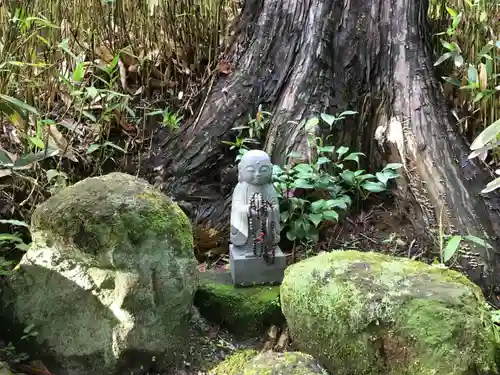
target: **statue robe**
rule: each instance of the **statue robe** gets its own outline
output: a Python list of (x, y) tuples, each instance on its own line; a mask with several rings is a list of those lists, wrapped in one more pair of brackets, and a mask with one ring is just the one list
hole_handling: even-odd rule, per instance
[(274, 206), (268, 212), (268, 219), (270, 224), (273, 220), (275, 224), (274, 245), (278, 245), (280, 238), (280, 228), (279, 205), (276, 192), (272, 184), (267, 184), (260, 186), (251, 185), (246, 182), (239, 182), (235, 187), (232, 198), (230, 240), (233, 245), (238, 246), (242, 246), (248, 243), (249, 233), (249, 208), (250, 200), (255, 192), (262, 194), (262, 202), (269, 201)]

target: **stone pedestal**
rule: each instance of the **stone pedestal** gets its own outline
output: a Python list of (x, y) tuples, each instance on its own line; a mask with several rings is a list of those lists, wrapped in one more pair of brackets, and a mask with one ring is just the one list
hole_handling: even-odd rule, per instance
[(276, 247), (274, 263), (269, 264), (261, 257), (256, 257), (250, 253), (246, 253), (230, 244), (230, 270), (233, 284), (237, 286), (249, 286), (267, 284), (280, 284), (283, 279), (286, 266), (286, 259), (284, 254), (279, 247)]

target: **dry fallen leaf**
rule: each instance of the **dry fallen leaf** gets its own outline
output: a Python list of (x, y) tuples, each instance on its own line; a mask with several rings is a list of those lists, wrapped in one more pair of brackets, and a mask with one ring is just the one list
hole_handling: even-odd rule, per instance
[(288, 327), (286, 327), (282, 332), (280, 336), (274, 349), (277, 351), (281, 351), (285, 349), (288, 345), (290, 341), (290, 339)]
[(78, 162), (78, 160), (74, 154), (72, 147), (66, 139), (62, 134), (56, 127), (55, 125), (48, 125), (47, 128), (50, 136), (49, 140), (49, 144), (52, 139), (57, 147), (61, 152), (61, 154), (70, 160), (74, 162)]
[(218, 325), (213, 325), (215, 326), (211, 326), (207, 334), (207, 337), (210, 339), (214, 339), (218, 335), (220, 328)]
[(12, 174), (12, 170), (10, 169), (0, 169), (0, 179), (4, 177), (10, 176)]
[(479, 82), (481, 90), (485, 90), (487, 88), (488, 82), (488, 76), (486, 66), (484, 63), (480, 63), (482, 64), (479, 64)]
[(125, 130), (126, 131), (133, 131), (137, 128), (129, 122), (128, 122), (126, 118), (118, 109), (114, 109), (113, 112), (115, 115), (115, 117), (121, 128)]
[(120, 58), (125, 66), (130, 68), (130, 66), (136, 65), (140, 64), (139, 63), (136, 57), (133, 56), (131, 51), (126, 51), (122, 50), (120, 53)]
[(231, 67), (229, 63), (225, 61), (221, 61), (219, 64), (219, 69), (220, 73), (227, 75), (231, 74), (232, 72), (232, 71)]
[(121, 84), (124, 91), (128, 90), (127, 89), (127, 71), (125, 66), (121, 59), (118, 59), (118, 63), (120, 79)]
[(103, 45), (100, 46), (95, 48), (95, 53), (99, 58), (103, 60), (107, 63), (111, 63), (113, 61), (114, 57), (113, 55), (107, 47)]

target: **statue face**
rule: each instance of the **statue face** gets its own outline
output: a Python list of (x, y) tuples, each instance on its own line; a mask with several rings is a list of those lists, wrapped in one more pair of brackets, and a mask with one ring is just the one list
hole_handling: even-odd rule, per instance
[(239, 180), (242, 182), (246, 182), (253, 185), (262, 185), (271, 183), (272, 179), (272, 165), (268, 154), (259, 150), (250, 150), (243, 156), (239, 165)]

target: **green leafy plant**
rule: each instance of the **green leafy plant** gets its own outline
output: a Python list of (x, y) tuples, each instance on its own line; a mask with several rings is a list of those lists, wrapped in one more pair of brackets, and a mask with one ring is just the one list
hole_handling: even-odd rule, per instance
[[(389, 180), (398, 178), (396, 171), (402, 164), (389, 164), (382, 170), (373, 175), (361, 169), (352, 170), (347, 167), (349, 163), (359, 168), (359, 158), (365, 154), (358, 152), (349, 152), (349, 147), (324, 146), (321, 139), (316, 138), (311, 146), (315, 149), (317, 156), (314, 160), (308, 160), (302, 155), (293, 152), (287, 156), (287, 163), (283, 168), (276, 165), (273, 168), (274, 185), (279, 195), (282, 227), (289, 240), (301, 242), (311, 240), (317, 242), (319, 238), (319, 231), (323, 223), (339, 221), (339, 211), (346, 211), (352, 204), (353, 198), (363, 200), (373, 193), (379, 193), (387, 190)], [(322, 114), (321, 118), (334, 119), (332, 123), (341, 120), (344, 116), (328, 117)], [(314, 121), (320, 121), (316, 117)], [(308, 120), (305, 124), (312, 122)]]
[(5, 347), (0, 347), (0, 360), (5, 361), (11, 363), (18, 363), (26, 360), (29, 359), (29, 355), (26, 353), (18, 353), (13, 343), (9, 342)]
[(239, 132), (234, 141), (222, 141), (222, 143), (229, 145), (231, 150), (237, 150), (238, 153), (236, 157), (236, 161), (239, 161), (241, 158), (250, 147), (250, 145), (260, 145), (265, 131), (272, 113), (263, 110), (261, 105), (259, 105), (255, 118), (251, 118), (249, 114), (249, 119), (246, 125), (233, 127), (232, 130)]
[(440, 262), (443, 264), (447, 264), (457, 255), (461, 245), (464, 242), (468, 242), (488, 249), (492, 249), (492, 246), (485, 241), (485, 240), (475, 236), (469, 235), (462, 236), (460, 235), (440, 235)]
[[(239, 161), (244, 154), (249, 150), (249, 145), (253, 144), (254, 145), (258, 145), (259, 143), (258, 141), (252, 138), (246, 137), (244, 137), (240, 132), (240, 136), (239, 134), (234, 141), (222, 141), (222, 144), (223, 143), (230, 146), (229, 149), (232, 150), (237, 150), (236, 162), (237, 161)], [(235, 129), (238, 130), (234, 127), (233, 130)]]
[(254, 119), (248, 114), (248, 121), (246, 125), (238, 126), (231, 129), (234, 130), (238, 130), (244, 132), (248, 134), (248, 138), (254, 140), (258, 143), (263, 138), (263, 134), (267, 126), (272, 115), (271, 113), (263, 110), (262, 105), (259, 105)]
[[(452, 40), (447, 41), (441, 37), (440, 41), (445, 51), (438, 59), (434, 64), (434, 66), (437, 66), (449, 59), (452, 59), (456, 67), (460, 67), (463, 66), (464, 60), (461, 54), (462, 52), (460, 48), (456, 42)], [(462, 12), (458, 12), (449, 6), (444, 7), (452, 19), (451, 25), (447, 29), (445, 32), (440, 32), (435, 35), (445, 35), (449, 38), (452, 39), (455, 35), (456, 30), (462, 18)]]
[[(0, 249), (7, 244), (14, 244), (14, 248), (15, 247), (20, 250), (26, 251), (29, 245), (25, 243), (21, 237), (15, 234), (6, 233), (2, 233), (0, 236)], [(29, 226), (23, 221), (16, 220), (10, 219), (0, 219), (0, 224), (5, 224), (13, 226), (20, 226), (29, 229)]]
[(179, 116), (176, 112), (172, 111), (167, 107), (168, 108), (166, 108), (162, 110), (158, 110), (147, 113), (148, 117), (149, 116), (161, 115), (162, 117), (161, 125), (168, 128), (171, 131), (178, 131), (180, 127), (180, 122), (182, 121), (183, 117), (184, 116)]
[[(3, 255), (3, 250), (15, 248), (22, 251), (27, 251), (29, 244), (26, 244), (22, 238), (18, 234), (8, 233), (0, 233), (0, 276), (9, 276), (12, 270), (15, 265), (15, 262), (6, 259)], [(7, 219), (0, 219), (0, 224), (15, 226), (19, 226), (29, 228), (29, 227), (25, 222), (17, 220)]]
[(487, 241), (476, 236), (470, 235), (446, 235), (443, 222), (443, 217), (444, 207), (443, 205), (439, 219), (439, 252), (440, 260), (439, 264), (444, 265), (448, 263), (457, 256), (460, 249), (462, 243), (467, 242), (484, 248), (487, 250), (492, 249), (492, 247)]
[(288, 239), (293, 241), (297, 240), (302, 241), (308, 239), (318, 240), (318, 230), (321, 223), (339, 220), (339, 210), (346, 211), (352, 205), (352, 197), (365, 199), (372, 193), (378, 193), (386, 190), (388, 181), (399, 176), (394, 170), (400, 167), (396, 165), (390, 165), (376, 175), (369, 174), (362, 170), (352, 171), (344, 168), (344, 163), (357, 160), (361, 153), (348, 153), (348, 148), (340, 147), (336, 150), (332, 145), (318, 148), (320, 156), (314, 161), (310, 163), (293, 163), (294, 154), (289, 155), (289, 162), (282, 168), (275, 165), (273, 171), (274, 185), (279, 194), (281, 212), (281, 219)]

